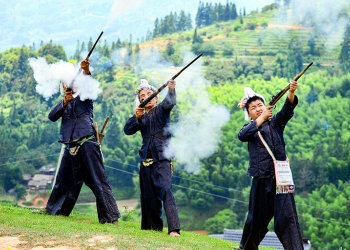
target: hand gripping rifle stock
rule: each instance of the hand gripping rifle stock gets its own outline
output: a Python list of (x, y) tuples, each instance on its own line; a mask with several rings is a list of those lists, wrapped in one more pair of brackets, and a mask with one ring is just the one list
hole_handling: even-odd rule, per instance
[[(272, 95), (272, 99), (269, 103), (269, 105), (274, 106), (281, 98), (290, 88), (290, 84), (288, 84), (284, 89), (280, 91), (277, 95), (273, 96)], [(304, 74), (313, 63), (314, 62), (311, 62), (292, 80), (296, 81)]]
[[(168, 85), (169, 81), (165, 82), (160, 88), (156, 89), (158, 90), (152, 94), (144, 100), (143, 101), (139, 106), (139, 108), (144, 108), (149, 101), (150, 101), (157, 95)], [(204, 54), (202, 53), (201, 53), (194, 59), (189, 63), (182, 69), (176, 74), (170, 79), (173, 80), (176, 78), (186, 69), (200, 57)]]
[[(103, 31), (102, 31), (92, 47), (89, 52), (85, 59), (85, 60), (89, 60), (89, 58), (91, 55), (97, 44), (101, 37), (103, 33)], [(69, 86), (73, 86), (73, 84), (77, 76), (81, 73), (82, 69), (80, 67), (78, 72), (74, 78)], [(67, 90), (69, 91), (73, 88), (71, 87), (67, 88)]]

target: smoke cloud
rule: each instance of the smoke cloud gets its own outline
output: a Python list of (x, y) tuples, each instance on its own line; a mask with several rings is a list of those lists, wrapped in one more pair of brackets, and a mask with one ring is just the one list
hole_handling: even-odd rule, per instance
[(113, 22), (114, 21), (118, 18), (124, 15), (124, 16), (131, 12), (139, 6), (145, 0), (116, 0), (112, 5), (108, 20), (104, 27), (104, 30), (110, 27)]
[[(48, 64), (45, 58), (29, 58), (28, 60), (29, 64), (34, 72), (34, 77), (37, 83), (36, 87), (36, 91), (41, 95), (47, 100), (57, 93), (59, 92), (61, 82), (65, 83), (67, 87), (72, 87), (75, 94), (79, 95), (81, 100), (90, 99), (95, 100), (102, 91), (99, 87), (99, 82), (91, 77), (80, 73), (77, 77), (78, 68), (74, 67), (74, 65), (70, 63), (62, 61), (52, 64)], [(74, 78), (75, 78), (73, 86), (70, 86)]]
[[(205, 79), (202, 68), (202, 60), (199, 59), (179, 76), (177, 87), (177, 99), (178, 103), (187, 104), (180, 114), (177, 122), (170, 125), (169, 129), (173, 136), (172, 140), (169, 146), (164, 152), (167, 157), (175, 155), (176, 163), (184, 166), (185, 170), (190, 173), (199, 173), (201, 166), (201, 160), (210, 156), (217, 150), (218, 146), (221, 142), (221, 138), (222, 134), (221, 129), (230, 119), (230, 114), (228, 109), (224, 106), (212, 104), (210, 100), (210, 96), (206, 89), (212, 83)], [(184, 62), (190, 62), (195, 56), (188, 52), (185, 57)]]
[[(176, 122), (172, 122), (168, 128), (172, 134), (172, 140), (168, 147), (163, 150), (167, 157), (171, 157), (175, 156), (176, 164), (190, 173), (199, 173), (201, 168), (201, 160), (211, 156), (217, 149), (221, 141), (221, 128), (230, 120), (230, 114), (228, 109), (223, 106), (212, 104), (210, 100), (210, 96), (206, 88), (211, 85), (211, 82), (205, 79), (202, 68), (202, 60), (200, 58), (195, 62), (180, 75), (176, 79), (177, 103), (182, 105), (177, 105), (176, 109), (180, 109), (178, 118)], [(128, 57), (124, 50), (119, 50), (114, 54), (113, 61), (122, 64), (126, 61), (130, 60), (134, 60), (133, 69), (141, 77), (152, 75), (152, 79), (147, 79), (151, 85), (157, 88), (177, 73), (182, 67), (176, 68), (170, 63), (163, 58), (157, 50), (150, 48), (145, 49), (141, 49), (139, 54), (131, 58)], [(185, 51), (184, 64), (187, 64), (195, 58), (194, 54)], [(168, 89), (164, 89), (160, 94), (160, 99), (166, 95)], [(154, 82), (157, 82), (156, 87)]]
[[(134, 72), (138, 74), (145, 74), (150, 71), (155, 72), (163, 70), (168, 68), (172, 68), (174, 65), (162, 57), (158, 50), (152, 47), (148, 47), (150, 48), (141, 49), (137, 55), (129, 56), (126, 48), (121, 48), (111, 53), (111, 59), (114, 65), (119, 65), (117, 66), (126, 65), (132, 65)], [(162, 74), (161, 73), (162, 78), (166, 77)]]
[[(327, 49), (331, 50), (341, 43), (348, 20), (348, 18), (344, 17), (342, 14), (346, 13), (349, 7), (350, 0), (335, 0), (331, 2), (324, 0), (311, 0), (307, 1), (299, 0), (292, 0), (290, 8), (281, 8), (277, 15), (278, 23), (280, 24), (289, 25), (302, 24), (307, 27), (307, 26), (314, 27), (315, 33), (326, 38), (325, 44)], [(279, 35), (284, 35), (282, 31)]]

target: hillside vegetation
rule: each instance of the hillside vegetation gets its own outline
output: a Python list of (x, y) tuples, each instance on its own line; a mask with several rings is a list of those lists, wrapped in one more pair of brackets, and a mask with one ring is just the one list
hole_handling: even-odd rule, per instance
[[(237, 134), (245, 122), (243, 112), (236, 106), (243, 95), (243, 88), (248, 85), (267, 99), (284, 88), (293, 77), (312, 61), (313, 65), (299, 81), (297, 93), (299, 100), (294, 116), (285, 128), (285, 137), (287, 152), (291, 162), (296, 189), (296, 198), (303, 236), (310, 239), (314, 249), (327, 249), (350, 248), (348, 240), (350, 236), (350, 155), (350, 124), (348, 112), (350, 108), (350, 45), (349, 41), (350, 27), (346, 27), (344, 35), (334, 40), (332, 47), (325, 35), (317, 32), (315, 26), (296, 23), (292, 26), (278, 23), (275, 14), (279, 11), (278, 6), (272, 5), (261, 12), (256, 12), (223, 22), (218, 22), (186, 31), (159, 35), (142, 43), (133, 43), (129, 41), (112, 41), (99, 44), (91, 59), (94, 77), (100, 82), (103, 92), (95, 102), (95, 119), (101, 126), (106, 116), (110, 117), (102, 147), (107, 171), (117, 199), (124, 199), (139, 196), (138, 185), (138, 151), (141, 144), (139, 135), (125, 136), (123, 132), (124, 123), (134, 112), (134, 89), (138, 86), (140, 78), (146, 78), (156, 87), (160, 86), (194, 56), (189, 51), (195, 54), (203, 53), (199, 68), (193, 65), (182, 75), (177, 78), (178, 102), (172, 113), (172, 123), (176, 123), (186, 114), (191, 113), (195, 123), (206, 125), (214, 124), (220, 114), (213, 114), (204, 121), (199, 118), (209, 110), (192, 111), (209, 94), (211, 107), (220, 104), (229, 111), (230, 120), (220, 129), (221, 134), (220, 141), (214, 153), (201, 160), (200, 172), (191, 173), (181, 164), (176, 164), (173, 180), (173, 187), (183, 230), (206, 230), (210, 233), (222, 233), (224, 228), (243, 229), (248, 205), (250, 178), (246, 176), (248, 161), (247, 145), (237, 140)], [(59, 123), (50, 123), (47, 118), (48, 110), (63, 98), (58, 94), (47, 101), (35, 91), (36, 82), (26, 59), (32, 57), (45, 57), (50, 64), (67, 59), (66, 53), (59, 44), (47, 43), (36, 49), (24, 46), (10, 49), (0, 54), (0, 129), (1, 133), (0, 186), (5, 193), (14, 188), (18, 199), (26, 193), (21, 181), (23, 173), (35, 174), (42, 165), (56, 164), (60, 148), (57, 142)], [(74, 58), (69, 59), (76, 64), (87, 53), (80, 43)], [(191, 76), (206, 86), (203, 92), (195, 90)], [(94, 201), (90, 191), (81, 195), (81, 202)], [(189, 136), (202, 128), (196, 126), (186, 131)], [(280, 109), (285, 100), (280, 100), (274, 112)], [(91, 40), (84, 42), (91, 48)], [(273, 222), (269, 228), (273, 232)]]

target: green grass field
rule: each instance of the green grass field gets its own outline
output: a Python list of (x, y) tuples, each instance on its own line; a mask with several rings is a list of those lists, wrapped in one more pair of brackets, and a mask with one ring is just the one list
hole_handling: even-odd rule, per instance
[(19, 238), (20, 242), (15, 249), (31, 249), (35, 247), (53, 248), (54, 247), (64, 249), (63, 247), (69, 247), (69, 249), (175, 249), (233, 249), (237, 244), (219, 239), (184, 231), (181, 232), (181, 237), (172, 237), (168, 236), (166, 230), (162, 232), (140, 230), (140, 224), (136, 222), (132, 222), (120, 220), (118, 227), (110, 224), (99, 224), (96, 216), (86, 215), (75, 213), (68, 217), (33, 214), (33, 210), (14, 206), (3, 202), (0, 206), (0, 241), (1, 249), (12, 249), (10, 244), (7, 246), (1, 244), (1, 239), (10, 236)]

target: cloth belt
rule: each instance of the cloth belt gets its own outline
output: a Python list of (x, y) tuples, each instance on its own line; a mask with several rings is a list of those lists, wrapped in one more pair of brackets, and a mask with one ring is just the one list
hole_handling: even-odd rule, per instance
[(76, 140), (74, 140), (67, 144), (66, 149), (69, 150), (69, 153), (74, 156), (75, 155), (77, 154), (79, 149), (85, 142), (93, 140), (95, 137), (94, 135), (90, 135), (92, 136), (80, 138)]
[(148, 158), (144, 161), (142, 161), (143, 166), (148, 167), (153, 164), (153, 159), (152, 158)]

